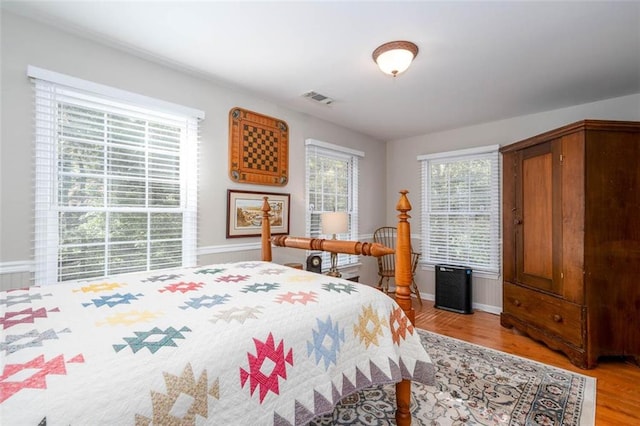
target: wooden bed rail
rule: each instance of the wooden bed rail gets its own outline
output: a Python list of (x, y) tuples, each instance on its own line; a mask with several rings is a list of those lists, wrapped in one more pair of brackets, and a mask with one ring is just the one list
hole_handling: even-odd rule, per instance
[(318, 251), (324, 251), (344, 254), (361, 255), (377, 257), (389, 254), (393, 254), (395, 250), (378, 243), (363, 242), (343, 240), (321, 239), (302, 237), (278, 236), (273, 236), (271, 240), (274, 246), (295, 248)]
[[(261, 242), (262, 252), (261, 257), (263, 261), (272, 261), (271, 243), (277, 246), (332, 252), (337, 253), (377, 256), (393, 253), (392, 249), (377, 243), (337, 240), (318, 239), (303, 237), (277, 236), (271, 238), (269, 214), (270, 208), (267, 197), (265, 195), (262, 210), (262, 237)], [(411, 234), (408, 213), (412, 208), (407, 196), (408, 190), (402, 190), (395, 210), (399, 211), (397, 229), (395, 277), (396, 292), (395, 299), (413, 325), (415, 321), (415, 312), (412, 307), (410, 286), (412, 282), (411, 263)], [(396, 384), (396, 398), (397, 402), (396, 423), (400, 426), (409, 426), (411, 422), (410, 410), (411, 382), (406, 379)]]

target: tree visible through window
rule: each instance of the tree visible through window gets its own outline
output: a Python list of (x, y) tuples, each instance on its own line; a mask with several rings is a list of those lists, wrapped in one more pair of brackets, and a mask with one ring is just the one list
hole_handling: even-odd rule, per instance
[(144, 108), (135, 107), (44, 81), (36, 80), (36, 284), (45, 284), (77, 279), (99, 277), (126, 272), (149, 270), (195, 264), (197, 137), (197, 119), (190, 117), (170, 115)]
[(500, 188), (498, 146), (417, 157), (422, 163), (423, 206), (422, 211), (422, 250), (425, 262), (429, 264), (448, 264), (469, 266), (476, 270), (498, 274), (500, 270)]

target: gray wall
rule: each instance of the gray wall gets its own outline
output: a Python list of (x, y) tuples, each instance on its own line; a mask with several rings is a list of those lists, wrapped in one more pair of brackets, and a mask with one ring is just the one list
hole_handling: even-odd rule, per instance
[[(387, 223), (394, 223), (395, 217), (391, 201), (396, 197), (395, 188), (407, 188), (410, 192), (413, 209), (411, 213), (412, 221), (413, 247), (420, 247), (421, 189), (421, 171), (417, 156), (421, 155), (496, 144), (503, 146), (582, 119), (640, 120), (640, 94), (636, 94), (537, 114), (517, 117), (438, 133), (423, 135), (387, 143)], [(473, 302), (476, 307), (493, 312), (500, 312), (502, 305), (502, 280), (475, 275), (473, 279)], [(435, 286), (435, 274), (432, 268), (419, 269), (416, 280), (424, 298), (433, 299)]]
[[(258, 238), (225, 239), (227, 188), (291, 193), (290, 231), (292, 235), (303, 235), (305, 231), (304, 180), (304, 140), (311, 138), (363, 151), (366, 155), (360, 162), (361, 193), (359, 199), (360, 219), (359, 230), (362, 237), (370, 236), (385, 218), (383, 203), (375, 191), (367, 191), (363, 188), (380, 188), (383, 195), (385, 188), (385, 143), (304, 114), (282, 108), (253, 94), (233, 89), (191, 73), (150, 61), (4, 11), (1, 18), (1, 79), (2, 121), (0, 151), (0, 289), (26, 285), (25, 272), (31, 268), (33, 207), (32, 182), (33, 113), (31, 85), (26, 75), (27, 66), (31, 65), (102, 84), (202, 110), (207, 114), (202, 124), (199, 208), (199, 260), (201, 264), (236, 260), (259, 259)], [(228, 178), (228, 111), (236, 106), (285, 120), (290, 126), (290, 182), (284, 187), (236, 184)], [(278, 262), (304, 262), (304, 250), (275, 249), (274, 260)], [(365, 282), (375, 282), (377, 268), (372, 259), (364, 259), (360, 274)]]

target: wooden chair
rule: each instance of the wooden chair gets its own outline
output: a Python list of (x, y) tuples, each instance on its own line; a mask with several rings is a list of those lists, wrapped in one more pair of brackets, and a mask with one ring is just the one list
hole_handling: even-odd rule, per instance
[[(387, 293), (389, 292), (389, 280), (395, 277), (395, 266), (396, 262), (395, 253), (381, 256), (377, 258), (378, 264), (378, 271), (379, 279), (377, 288)], [(397, 238), (397, 227), (379, 227), (374, 233), (373, 238), (374, 242), (382, 244), (395, 250)], [(410, 288), (411, 292), (416, 295), (420, 306), (423, 306), (418, 287), (415, 281), (415, 274), (421, 254), (411, 250), (411, 274), (412, 282)]]

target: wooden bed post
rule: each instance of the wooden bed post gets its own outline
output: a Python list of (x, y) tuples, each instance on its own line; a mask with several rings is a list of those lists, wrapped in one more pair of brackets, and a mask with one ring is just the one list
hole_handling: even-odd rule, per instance
[[(408, 212), (412, 207), (407, 197), (408, 190), (402, 190), (400, 198), (395, 208), (399, 213), (398, 218), (396, 250), (395, 280), (396, 288), (396, 301), (413, 325), (415, 321), (415, 312), (412, 307), (410, 286), (412, 282), (411, 261), (411, 235)], [(397, 401), (396, 422), (398, 426), (407, 426), (411, 424), (410, 402), (411, 394), (411, 381), (407, 380), (403, 380), (396, 384), (396, 397)]]
[[(262, 221), (262, 261), (272, 261), (271, 244), (280, 247), (289, 247), (302, 249), (361, 255), (380, 256), (393, 253), (394, 250), (377, 243), (337, 240), (330, 240), (302, 237), (278, 236), (271, 238), (270, 233), (269, 206), (268, 197), (264, 197)], [(400, 212), (398, 216), (399, 220), (397, 229), (395, 279), (396, 289), (396, 301), (413, 325), (415, 318), (415, 312), (412, 307), (410, 286), (412, 282), (411, 257), (411, 235), (408, 212), (412, 209), (411, 205), (406, 195), (408, 191), (402, 190), (396, 209)], [(396, 384), (396, 399), (397, 403), (396, 422), (398, 426), (409, 426), (411, 422), (410, 404), (411, 394), (411, 381), (403, 380)]]
[(270, 207), (267, 196), (262, 197), (264, 200), (262, 208), (262, 217), (261, 240), (261, 260), (271, 262), (272, 260), (271, 242), (270, 221), (269, 217)]
[(396, 251), (395, 279), (396, 289), (396, 300), (399, 305), (413, 324), (415, 321), (415, 312), (412, 307), (411, 294), (410, 286), (412, 282), (411, 259), (411, 236), (410, 225), (408, 221), (410, 217), (407, 212), (412, 209), (412, 207), (406, 195), (408, 191), (402, 189), (400, 198), (396, 206), (396, 210), (401, 213), (398, 216)]

